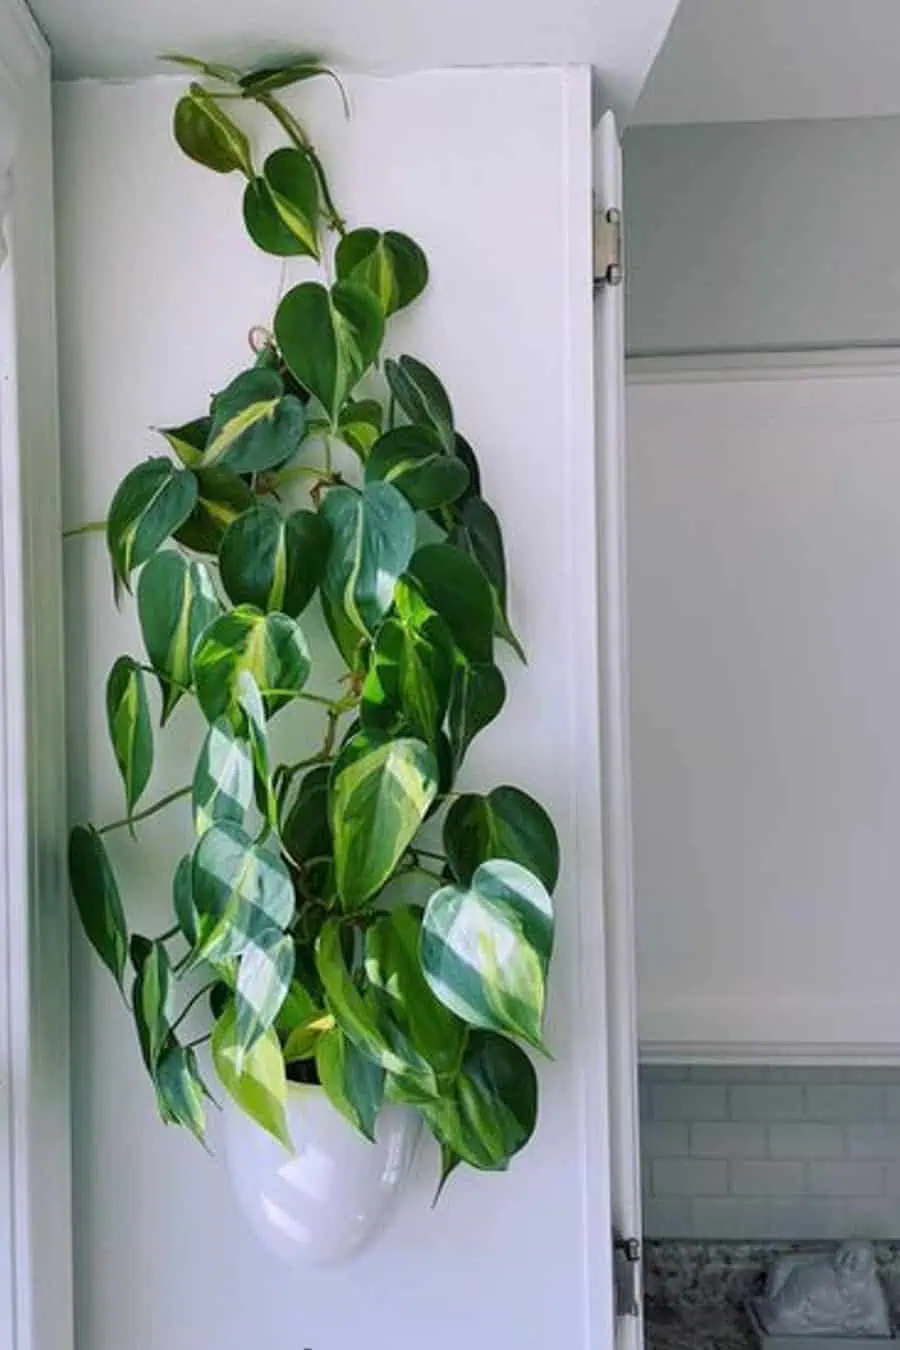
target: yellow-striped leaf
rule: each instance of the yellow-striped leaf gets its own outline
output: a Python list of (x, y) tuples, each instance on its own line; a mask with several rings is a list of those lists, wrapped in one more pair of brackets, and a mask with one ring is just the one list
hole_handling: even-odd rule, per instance
[(384, 317), (378, 302), (368, 289), (355, 283), (338, 281), (330, 290), (315, 282), (302, 283), (288, 292), (280, 302), (275, 318), (275, 334), (278, 345), (291, 372), (301, 385), (318, 399), (332, 423), (336, 425), (340, 410), (378, 354), (384, 334)]
[(214, 1066), (222, 1085), (239, 1107), (253, 1120), (289, 1150), (293, 1148), (286, 1115), (287, 1084), (284, 1062), (276, 1033), (271, 1029), (262, 1036), (248, 1053), (242, 1052), (237, 1029), (237, 1014), (232, 1004), (225, 1011), (214, 1026), (212, 1036), (212, 1053)]
[(145, 461), (130, 472), (117, 489), (110, 507), (107, 522), (107, 543), (116, 576), (129, 588), (131, 572), (152, 557), (162, 543), (174, 533), (190, 516), (197, 501), (198, 489), (197, 479), (193, 472), (179, 469), (165, 456)]
[(289, 459), (299, 447), (306, 430), (306, 414), (302, 403), (293, 395), (285, 395), (283, 381), (277, 371), (261, 365), (239, 374), (213, 401), (211, 430), (199, 469), (226, 468), (237, 474), (265, 471)]
[(375, 482), (366, 484), (361, 493), (346, 487), (334, 488), (327, 495), (320, 510), (332, 534), (322, 591), (362, 634), (371, 635), (393, 603), (395, 584), (412, 559), (416, 538), (415, 515), (404, 497), (390, 484)]
[(172, 549), (156, 554), (142, 571), (138, 587), (138, 610), (145, 647), (150, 661), (159, 678), (163, 697), (162, 723), (164, 724), (185, 692), (192, 684), (192, 654), (198, 638), (222, 611), (209, 572), (202, 563), (189, 562)]
[(264, 611), (278, 611), (295, 618), (307, 607), (322, 579), (329, 552), (330, 534), (324, 519), (315, 512), (300, 509), (286, 518), (269, 503), (258, 503), (235, 520), (223, 536), (219, 556), (222, 581), (232, 603), (249, 603)]
[(458, 500), (465, 492), (469, 484), (469, 471), (461, 459), (446, 453), (436, 432), (426, 426), (404, 426), (388, 431), (374, 446), (366, 463), (366, 482), (382, 480), (395, 486), (416, 510), (435, 510)]
[(106, 690), (107, 717), (110, 739), (123, 782), (127, 812), (129, 816), (149, 781), (153, 764), (153, 736), (144, 673), (131, 657), (122, 656), (116, 661), (108, 678)]
[(252, 675), (264, 699), (269, 716), (290, 701), (294, 694), (302, 690), (308, 677), (311, 663), (305, 636), (296, 621), (281, 613), (264, 614), (252, 606), (242, 605), (216, 618), (202, 634), (194, 649), (192, 667), (197, 699), (208, 720), (212, 722), (227, 715), (240, 730), (245, 725), (245, 716), (240, 707), (241, 676), (245, 671)]
[(366, 286), (376, 297), (386, 317), (410, 304), (422, 293), (428, 282), (428, 262), (421, 248), (406, 235), (393, 231), (382, 233), (374, 229), (358, 229), (344, 236), (338, 246), (335, 257), (337, 274), (340, 279), (356, 282)]
[(176, 142), (186, 155), (216, 172), (227, 174), (238, 169), (249, 178), (254, 175), (249, 142), (244, 132), (223, 110), (211, 94), (198, 84), (192, 83), (188, 93), (179, 100), (175, 108), (173, 129)]

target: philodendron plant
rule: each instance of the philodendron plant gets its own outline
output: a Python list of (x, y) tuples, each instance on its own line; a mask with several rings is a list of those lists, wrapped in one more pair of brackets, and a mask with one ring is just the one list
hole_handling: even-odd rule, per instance
[[(252, 242), (271, 255), (314, 259), (333, 280), (305, 280), (282, 296), (270, 331), (254, 329), (253, 358), (192, 422), (160, 432), (165, 450), (130, 470), (115, 491), (104, 527), (118, 594), (134, 587), (145, 653), (119, 656), (107, 678), (106, 703), (112, 748), (124, 785), (126, 819), (105, 826), (77, 825), (70, 837), (70, 884), (87, 937), (131, 1003), (138, 1040), (163, 1119), (204, 1138), (206, 1091), (196, 1052), (205, 1041), (222, 1088), (262, 1127), (290, 1147), (285, 1108), (288, 1079), (318, 1084), (358, 1131), (372, 1138), (382, 1102), (405, 1103), (419, 1111), (442, 1148), (444, 1178), (460, 1160), (480, 1169), (499, 1170), (531, 1138), (537, 1115), (537, 1076), (523, 1045), (540, 1049), (559, 857), (555, 828), (540, 804), (515, 786), (463, 793), (456, 787), (472, 740), (502, 712), (506, 685), (494, 658), (497, 637), (522, 654), (507, 617), (506, 573), (500, 524), (483, 494), (477, 455), (457, 429), (450, 399), (436, 374), (414, 356), (383, 357), (386, 323), (424, 291), (429, 271), (423, 251), (405, 234), (371, 228), (347, 230), (309, 137), (277, 92), (328, 71), (312, 60), (250, 72), (175, 57), (200, 77), (175, 107), (174, 136), (184, 153), (210, 169), (244, 176), (243, 220)], [(158, 937), (130, 932), (103, 835), (146, 819), (182, 798), (189, 807), (183, 854), (171, 878), (173, 925)], [(191, 783), (138, 810), (153, 774), (155, 683), (161, 728), (178, 719), (180, 703), (195, 699), (203, 718)], [(312, 681), (314, 663), (301, 615), (317, 605), (346, 672), (330, 692)], [(245, 99), (275, 117), (289, 142), (256, 167), (250, 141), (232, 115)], [(320, 710), (324, 725), (301, 757), (281, 762), (298, 706)], [(210, 1033), (187, 1042), (183, 1018), (209, 1005)], [(174, 734), (189, 741), (191, 720)]]

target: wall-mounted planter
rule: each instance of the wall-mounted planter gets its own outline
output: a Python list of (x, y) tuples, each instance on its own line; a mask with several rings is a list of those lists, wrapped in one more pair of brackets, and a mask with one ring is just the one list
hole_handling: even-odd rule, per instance
[(410, 1109), (392, 1105), (382, 1107), (377, 1126), (377, 1141), (373, 1145), (357, 1133), (333, 1107), (318, 1086), (288, 1084), (287, 1118), (296, 1153), (292, 1156), (237, 1108), (226, 1109), (225, 1132), (227, 1165), (236, 1194), (256, 1233), (270, 1249), (287, 1261), (318, 1265), (343, 1261), (373, 1236), (386, 1222), (394, 1200), (407, 1175), (417, 1147), (421, 1121)]

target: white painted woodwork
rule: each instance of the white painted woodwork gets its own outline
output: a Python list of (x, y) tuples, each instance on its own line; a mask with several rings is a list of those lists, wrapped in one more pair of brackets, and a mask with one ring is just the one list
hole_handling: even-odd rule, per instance
[(900, 366), (895, 357), (861, 354), (806, 363), (786, 360), (751, 365), (737, 360), (699, 367), (635, 363), (629, 397), (632, 720), (641, 1044), (648, 1058), (900, 1062), (900, 985), (897, 980), (900, 768), (900, 512)]
[(54, 312), (49, 53), (24, 6), (16, 0), (0, 0), (0, 223), (5, 241), (0, 269), (0, 1344), (13, 1350), (72, 1350), (72, 1315), (68, 1044), (69, 1010), (68, 956), (69, 904), (62, 866), (65, 829), (59, 478)]
[(844, 0), (755, 0), (749, 3), (733, 0), (682, 0), (669, 34), (640, 97), (634, 116), (638, 122), (680, 124), (825, 118), (879, 117), (900, 114), (900, 87), (897, 76), (897, 51), (900, 38), (900, 12), (894, 0), (855, 0), (850, 10)]
[(141, 76), (159, 73), (158, 54), (179, 51), (237, 61), (308, 51), (324, 54), (340, 69), (393, 74), (419, 70), (490, 66), (591, 64), (602, 86), (604, 106), (613, 106), (625, 117), (631, 110), (675, 12), (677, 0), (473, 0), (347, 0), (325, 4), (312, 0), (256, 0), (253, 4), (216, 0), (87, 0), (36, 0), (35, 9), (53, 48), (57, 71), (62, 78)]
[[(160, 1125), (129, 1020), (112, 985), (78, 936), (74, 946), (74, 1115), (77, 1320), (80, 1344), (92, 1350), (243, 1350), (256, 1343), (338, 1350), (363, 1340), (370, 1350), (516, 1345), (521, 1350), (608, 1350), (612, 1337), (609, 1158), (602, 898), (602, 796), (597, 645), (604, 598), (597, 557), (593, 342), (590, 73), (576, 69), (434, 73), (387, 80), (350, 79), (355, 118), (347, 125), (330, 87), (301, 96), (349, 219), (407, 229), (428, 250), (434, 277), (429, 297), (395, 325), (394, 348), (412, 350), (439, 368), (483, 464), (485, 489), (504, 521), (511, 573), (511, 607), (531, 661), (527, 669), (503, 655), (510, 696), (504, 716), (476, 748), (467, 780), (474, 786), (515, 781), (545, 801), (559, 825), (565, 866), (558, 894), (559, 936), (548, 1038), (556, 1059), (539, 1065), (543, 1103), (537, 1137), (505, 1176), (456, 1175), (435, 1212), (430, 1211), (437, 1157), (427, 1149), (384, 1241), (344, 1270), (288, 1273), (262, 1250), (240, 1216), (221, 1160), (206, 1158), (190, 1138)], [(147, 426), (185, 419), (246, 359), (245, 335), (251, 324), (268, 321), (279, 289), (279, 264), (255, 251), (242, 233), (238, 181), (214, 176), (181, 158), (169, 137), (174, 84), (147, 81), (131, 85), (74, 84), (57, 90), (59, 267), (66, 518), (69, 524), (102, 517), (117, 479), (154, 447)], [(107, 742), (101, 690), (113, 659), (139, 642), (132, 605), (116, 614), (101, 540), (67, 544), (69, 749), (73, 816), (109, 820), (121, 815), (120, 786)], [(179, 807), (150, 823), (138, 848), (119, 835), (111, 848), (134, 925), (144, 929), (163, 920), (172, 866), (190, 837), (188, 814)], [(153, 795), (183, 783), (189, 763), (177, 732), (162, 738)], [(621, 372), (621, 336), (618, 327), (601, 327), (599, 361)]]

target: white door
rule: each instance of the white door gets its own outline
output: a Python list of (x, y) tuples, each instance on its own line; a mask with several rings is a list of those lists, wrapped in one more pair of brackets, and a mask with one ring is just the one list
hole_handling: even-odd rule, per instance
[[(624, 297), (620, 273), (597, 283), (595, 305), (598, 543), (600, 614), (599, 620), (600, 732), (602, 788), (603, 882), (606, 961), (611, 1211), (617, 1242), (616, 1261), (618, 1293), (617, 1344), (625, 1350), (635, 1350), (641, 1344), (640, 1283), (641, 1196), (637, 1080), (637, 1040), (628, 691), (628, 626), (627, 622), (624, 385)], [(595, 201), (600, 242), (616, 233), (605, 228), (612, 212), (622, 212), (621, 150), (614, 117), (607, 113), (595, 132)], [(601, 275), (612, 259), (600, 249), (594, 271)]]

